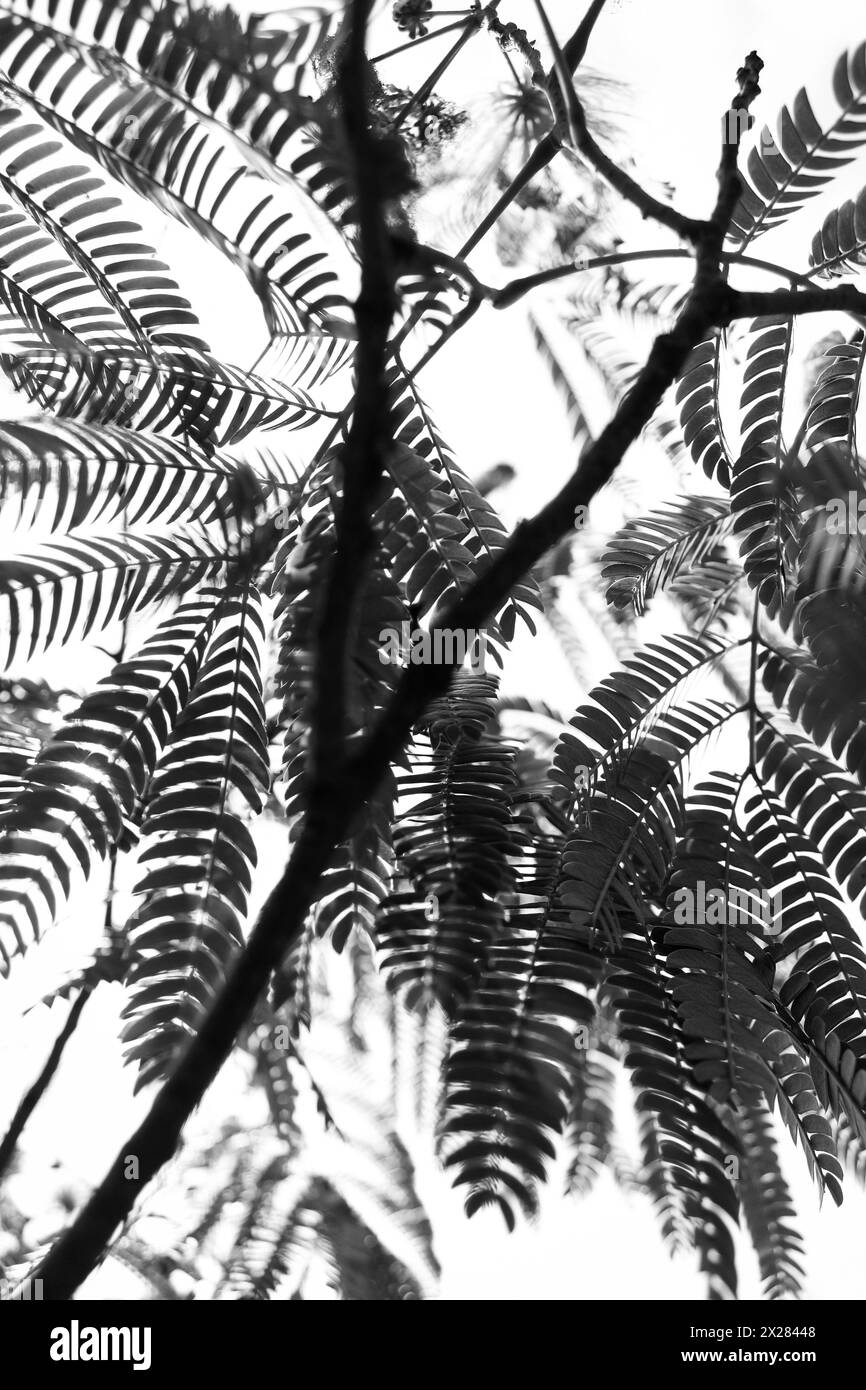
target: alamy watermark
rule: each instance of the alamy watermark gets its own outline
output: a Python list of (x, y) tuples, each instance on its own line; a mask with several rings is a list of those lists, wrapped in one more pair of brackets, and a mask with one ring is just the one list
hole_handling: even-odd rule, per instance
[(12, 1280), (0, 1277), (0, 1301), (43, 1301), (43, 1279), (26, 1277), (20, 1280)]
[(866, 496), (862, 496), (852, 489), (845, 497), (832, 498), (825, 503), (825, 527), (828, 533), (833, 535), (848, 534), (846, 535), (866, 534)]
[(82, 1326), (78, 1320), (73, 1319), (69, 1327), (54, 1327), (51, 1334), (50, 1358), (55, 1361), (122, 1361), (131, 1362), (135, 1371), (148, 1370), (151, 1365), (151, 1346), (152, 1330), (148, 1327), (106, 1327)]
[[(722, 116), (722, 140), (724, 144), (739, 146), (742, 139), (751, 129), (754, 124), (754, 118), (746, 108), (731, 108)], [(768, 128), (763, 126), (757, 138), (756, 147), (761, 155), (770, 157), (782, 155), (774, 137)]]
[(698, 879), (693, 888), (684, 886), (676, 889), (673, 894), (673, 921), (679, 925), (740, 926), (753, 929), (758, 927), (765, 936), (777, 936), (783, 927), (775, 900), (779, 894), (762, 889), (748, 889), (708, 887), (704, 881)]
[(404, 621), (399, 628), (384, 628), (379, 633), (379, 659), (384, 664), (395, 664), (400, 666), (429, 664), (468, 665), (471, 670), (482, 673), (486, 668), (486, 637), (483, 630), (437, 628), (431, 633)]

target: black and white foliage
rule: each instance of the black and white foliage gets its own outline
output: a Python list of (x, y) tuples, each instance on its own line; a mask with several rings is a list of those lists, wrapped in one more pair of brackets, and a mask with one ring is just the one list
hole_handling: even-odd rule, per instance
[[(588, 1193), (602, 1168), (650, 1195), (670, 1247), (694, 1252), (713, 1297), (736, 1297), (735, 1229), (752, 1237), (767, 1298), (799, 1294), (805, 1262), (778, 1150), (787, 1130), (821, 1193), (841, 1201), (844, 1169), (862, 1178), (866, 1148), (866, 559), (857, 419), (865, 345), (866, 190), (825, 211), (836, 177), (866, 155), (866, 44), (855, 42), (830, 73), (835, 111), (823, 126), (802, 90), (771, 129), (744, 120), (723, 151), (718, 209), (705, 224), (683, 217), (601, 147), (619, 138), (603, 117), (606, 85), (580, 65), (602, 0), (561, 50), (540, 5), (511, 21), (473, 6), (451, 28), (503, 52), (503, 81), (485, 117), (495, 131), (458, 210), (431, 203), (440, 245), (420, 237), (427, 195), (463, 191), (476, 130), (428, 83), (411, 92), (385, 85), (382, 65), (351, 63), (365, 5), (249, 17), (177, 0), (0, 0), (0, 367), (29, 404), (26, 418), (0, 421), (0, 500), (16, 549), (0, 561), (0, 970), (5, 976), (66, 912), (85, 881), (128, 884), (135, 900), (126, 921), (111, 912), (93, 964), (54, 993), (79, 1006), (106, 979), (123, 985), (123, 1054), (179, 1130), (229, 1051), (265, 1096), (268, 1115), (252, 1134), (229, 1126), (189, 1160), (198, 1214), (161, 1261), (128, 1226), (109, 1253), (166, 1298), (204, 1282), (215, 1298), (311, 1297), (321, 1284), (345, 1299), (420, 1299), (435, 1287), (437, 1264), (400, 1127), (407, 1084), (424, 1133), (473, 1211), (494, 1206), (508, 1225), (534, 1212), (554, 1161), (564, 1157), (568, 1192)], [(597, 368), (615, 423), (594, 439), (574, 368), (535, 316), (533, 340), (568, 413), (581, 466), (561, 496), (511, 539), (490, 500), (456, 463), (424, 399), (421, 368), (475, 312), (504, 311), (546, 284), (557, 286), (562, 339)], [(143, 198), (231, 259), (256, 295), (269, 341), (257, 364), (217, 361), (178, 280), (135, 221)], [(564, 601), (578, 557), (608, 606), (585, 609), (624, 659), (569, 712), (515, 695), (508, 651), (516, 635), (581, 647)], [(325, 1071), (363, 1100), (369, 1036), (385, 1029), (400, 1087), (370, 1111), (369, 1168), (347, 1172), (331, 1090), (307, 1059), (319, 1011), (344, 1051)], [(383, 659), (382, 632), (449, 627), (483, 628), (487, 669), (431, 673)], [(112, 1175), (44, 1261), (45, 1277), (76, 1288), (124, 1214)], [(119, 647), (112, 671), (79, 701), (27, 677), (32, 659), (100, 639)], [(639, 507), (624, 483), (622, 527), (603, 538), (562, 518), (606, 484), (630, 444), (647, 455)], [(251, 937), (249, 903), (257, 881), (257, 817), (283, 817), (292, 860)], [(642, 281), (646, 253), (619, 254), (612, 224), (619, 196), (680, 238)], [(351, 977), (354, 1004), (336, 1027), (321, 961), (335, 947)], [(465, 263), (477, 239), (494, 228), (505, 285), (491, 290)], [(773, 262), (773, 237), (795, 218), (812, 237), (805, 265)], [(152, 1121), (130, 1142), (146, 1182), (166, 1159)], [(640, 1152), (629, 1165), (616, 1123), (624, 1091), (637, 1106)], [(304, 1106), (331, 1138), (333, 1163), (306, 1164)], [(731, 114), (747, 115), (762, 62), (750, 53)], [(364, 100), (376, 177), (346, 104)], [(662, 272), (698, 252), (693, 290)], [(426, 35), (423, 18), (400, 7), (407, 45)], [(835, 332), (816, 346), (806, 327), (823, 310)], [(44, 1260), (21, 1239), (17, 1266), (32, 1273)], [(669, 499), (654, 478), (677, 477)]]

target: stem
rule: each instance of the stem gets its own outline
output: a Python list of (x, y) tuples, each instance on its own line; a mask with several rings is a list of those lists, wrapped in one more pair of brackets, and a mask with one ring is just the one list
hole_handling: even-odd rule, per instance
[[(491, 301), (496, 309), (507, 308), (526, 293), (537, 287), (556, 280), (597, 268), (644, 260), (672, 258), (692, 258), (693, 253), (685, 248), (659, 248), (630, 252), (613, 253), (592, 258), (577, 264), (571, 263), (515, 279), (491, 296)], [(790, 282), (808, 287), (808, 279), (776, 263), (729, 252), (722, 252), (721, 259), (726, 265), (740, 264), (766, 271)]]
[(436, 84), (474, 33), (478, 31), (481, 21), (481, 12), (467, 22), (460, 36), (433, 71), (412, 96), (395, 118), (394, 127), (399, 128), (414, 107), (423, 103), (434, 89)]
[(754, 605), (751, 632), (749, 640), (751, 647), (750, 674), (748, 699), (749, 707), (749, 768), (754, 770), (755, 762), (756, 702), (756, 691), (758, 644), (759, 599), (756, 593)]
[(369, 60), (374, 65), (387, 59), (414, 48), (464, 26), (466, 22), (464, 18), (418, 38), (407, 42)]
[(27, 1122), (48, 1088), (59, 1066), (66, 1045), (76, 1028), (85, 1005), (92, 992), (90, 988), (82, 988), (70, 1009), (65, 1023), (54, 1044), (40, 1075), (24, 1096), (0, 1145), (0, 1180), (5, 1175)]

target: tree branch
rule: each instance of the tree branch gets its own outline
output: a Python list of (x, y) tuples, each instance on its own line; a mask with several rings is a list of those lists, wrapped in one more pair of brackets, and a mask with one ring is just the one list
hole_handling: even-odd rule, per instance
[(583, 156), (622, 197), (636, 208), (644, 218), (652, 218), (692, 244), (697, 244), (704, 226), (700, 220), (689, 218), (652, 196), (604, 152), (588, 129), (584, 110), (572, 80), (575, 64), (570, 58), (573, 53), (584, 54), (587, 40), (581, 38), (581, 29), (567, 42), (565, 52), (560, 48), (541, 0), (534, 0), (554, 56), (554, 67), (548, 79), (548, 90), (556, 121), (555, 131), (561, 145), (569, 144)]
[(65, 1047), (76, 1028), (85, 1005), (91, 993), (90, 988), (82, 988), (78, 994), (68, 1013), (66, 1021), (53, 1046), (46, 1062), (39, 1076), (24, 1096), (0, 1145), (0, 1180), (5, 1175), (27, 1122), (47, 1090), (60, 1064)]
[[(562, 147), (562, 142), (556, 131), (550, 131), (543, 137), (511, 183), (457, 253), (460, 258), (467, 256), (495, 224), (503, 213), (535, 175), (547, 166)], [(574, 72), (584, 57), (594, 26), (604, 7), (605, 0), (592, 0), (586, 14), (575, 32), (567, 42), (564, 52), (570, 71)], [(547, 78), (547, 88), (554, 82), (555, 74), (552, 69)]]
[(822, 289), (817, 288), (767, 291), (768, 292), (730, 290), (730, 311), (732, 317), (759, 317), (775, 315), (797, 315), (821, 312), (842, 311), (859, 317), (866, 314), (866, 293), (849, 284)]
[(336, 552), (329, 568), (319, 626), (311, 716), (311, 770), (313, 778), (329, 782), (344, 753), (350, 634), (368, 563), (377, 541), (371, 519), (373, 501), (383, 472), (388, 441), (389, 403), (385, 372), (390, 327), (397, 305), (391, 245), (384, 209), (391, 191), (383, 185), (383, 168), (387, 167), (379, 137), (370, 129), (367, 96), (366, 26), (373, 0), (354, 0), (350, 13), (349, 33), (339, 62), (338, 85), (346, 137), (353, 161), (358, 210), (361, 286), (355, 312), (359, 340), (355, 356), (356, 383), (352, 418), (342, 456), (342, 490), (335, 520)]

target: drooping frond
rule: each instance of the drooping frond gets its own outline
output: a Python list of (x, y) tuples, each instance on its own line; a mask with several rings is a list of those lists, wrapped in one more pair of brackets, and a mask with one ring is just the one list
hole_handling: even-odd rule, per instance
[(700, 640), (678, 636), (645, 648), (591, 693), (592, 703), (579, 708), (556, 753), (553, 781), (577, 808), (574, 844), (565, 861), (570, 880), (568, 898), (575, 920), (615, 941), (619, 938), (621, 915), (642, 917), (641, 891), (661, 890), (680, 816), (680, 764), (694, 747), (737, 712), (736, 708), (712, 701), (667, 709), (672, 691), (694, 672), (720, 658), (729, 648), (722, 641), (708, 636)]
[[(310, 703), (314, 682), (314, 653), (322, 593), (322, 577), (331, 562), (334, 537), (329, 468), (323, 468), (321, 485), (312, 487), (308, 497), (308, 513), (295, 546), (287, 541), (277, 558), (279, 599), (277, 611), (283, 656), (279, 677), (279, 692), (283, 697), (285, 801), (287, 814), (294, 819), (303, 811), (307, 772)], [(394, 786), (389, 774), (352, 827), (346, 840), (338, 846), (319, 885), (311, 916), (319, 933), (329, 932), (337, 949), (342, 949), (354, 925), (372, 932), (377, 909), (388, 890), (392, 869), (391, 826)], [(384, 705), (393, 686), (394, 670), (381, 646), (391, 633), (400, 636), (409, 611), (380, 551), (377, 562), (369, 571), (355, 628), (348, 690), (350, 736), (358, 739)]]
[(789, 576), (797, 539), (797, 510), (781, 432), (785, 386), (793, 334), (792, 318), (758, 319), (750, 325), (744, 385), (741, 400), (743, 438), (741, 450), (733, 465), (731, 487), (731, 510), (734, 534), (739, 540), (746, 578), (771, 617), (776, 615), (789, 598), (791, 583)]
[(38, 349), (47, 346), (84, 350), (131, 340), (122, 316), (113, 307), (111, 286), (104, 295), (98, 275), (94, 277), (72, 246), (68, 249), (16, 206), (6, 203), (0, 212), (0, 342), (5, 349)]
[(862, 335), (859, 342), (834, 344), (828, 347), (824, 355), (825, 365), (818, 377), (809, 405), (806, 421), (805, 443), (810, 457), (804, 482), (816, 501), (827, 502), (821, 491), (828, 493), (831, 499), (836, 495), (836, 479), (840, 471), (852, 490), (862, 489), (857, 459), (856, 420), (866, 356), (866, 335)]
[(762, 826), (754, 826), (756, 806), (747, 801), (748, 833), (738, 824), (738, 806), (743, 778), (717, 773), (696, 788), (687, 805), (684, 833), (678, 845), (665, 915), (667, 964), (672, 974), (671, 986), (686, 1037), (685, 1055), (697, 1084), (721, 1104), (754, 1106), (777, 1101), (786, 1125), (803, 1146), (809, 1167), (820, 1187), (841, 1202), (840, 1172), (831, 1130), (775, 992), (775, 958), (771, 944), (778, 919), (767, 910), (768, 896), (779, 880), (773, 877), (775, 866), (767, 859)]
[(554, 346), (543, 325), (536, 316), (530, 313), (529, 320), (535, 346), (543, 363), (546, 367), (565, 407), (567, 420), (571, 430), (572, 436), (580, 454), (593, 439), (581, 404), (566, 370), (560, 361)]
[(568, 1161), (565, 1182), (566, 1192), (586, 1196), (593, 1188), (600, 1172), (611, 1156), (613, 1135), (616, 1073), (611, 1059), (598, 1049), (577, 1049), (571, 1106), (564, 1140)]
[(318, 131), (311, 129), (314, 107), (303, 95), (313, 59), (323, 51), (339, 20), (336, 11), (301, 11), (294, 23), (268, 29), (268, 15), (253, 16), (245, 30), (231, 11), (224, 11), (225, 33), (210, 15), (175, 4), (154, 7), (148, 0), (136, 0), (122, 9), (101, 0), (82, 6), (74, 0), (57, 6), (50, 0), (4, 0), (3, 9), (18, 18), (27, 17), (31, 31), (51, 38), (55, 48), (75, 51), (98, 62), (100, 71), (124, 88), (142, 83), (167, 98), (180, 93), (183, 103), (210, 127), (231, 138), (234, 147), (254, 167), (296, 183), (334, 218), (348, 216), (350, 195)]
[(829, 527), (827, 517), (816, 510), (801, 527), (798, 581), (793, 619), (794, 636), (807, 647), (809, 656), (823, 674), (832, 677), (836, 683), (836, 703), (860, 705), (866, 671), (862, 648), (862, 635), (866, 626), (866, 560), (858, 532)]
[(424, 1010), (438, 1002), (448, 1015), (470, 993), (484, 959), (486, 946), (500, 933), (503, 924), (502, 895), (514, 890), (514, 875), (508, 855), (513, 848), (510, 800), (516, 786), (515, 749), (490, 730), (497, 683), (493, 677), (460, 673), (448, 696), (431, 704), (418, 727), (410, 753), (410, 774), (398, 777), (398, 791), (406, 808), (393, 823), (398, 880), (405, 876), (412, 888), (388, 898), (376, 927), (388, 980), (407, 1006)]
[(727, 502), (711, 497), (689, 497), (680, 499), (641, 518), (629, 520), (610, 542), (602, 558), (602, 575), (607, 580), (606, 599), (615, 608), (631, 608), (637, 616), (645, 612), (649, 600), (657, 593), (671, 586), (678, 578), (700, 566), (731, 531), (730, 511)]
[(791, 718), (798, 721), (819, 745), (830, 740), (831, 751), (866, 788), (866, 700), (854, 698), (841, 686), (837, 674), (822, 670), (808, 653), (794, 649), (789, 651), (759, 652), (758, 662), (762, 683), (771, 694), (777, 708), (784, 704)]
[[(461, 527), (460, 535), (464, 546), (471, 553), (474, 573), (481, 573), (503, 548), (508, 535), (496, 512), (456, 464), (442, 439), (413, 379), (402, 367), (397, 367), (392, 378), (393, 402), (392, 407), (395, 438), (423, 460), (437, 474), (453, 503), (446, 511), (455, 511)], [(532, 611), (541, 608), (535, 580), (529, 577), (518, 581), (499, 613), (489, 620), (486, 627), (487, 640), (493, 645), (511, 642), (519, 618), (534, 633)]]
[(289, 1176), (286, 1156), (280, 1155), (272, 1159), (256, 1176), (248, 1200), (249, 1204), (227, 1257), (225, 1273), (213, 1297), (218, 1300), (225, 1295), (237, 1300), (268, 1300), (287, 1277), (297, 1283), (303, 1272), (303, 1262), (312, 1250), (315, 1229), (313, 1212), (307, 1207), (308, 1180), (302, 1175)]
[[(679, 730), (665, 739), (660, 733), (663, 715), (652, 735), (630, 750), (624, 771), (616, 768), (603, 793), (593, 782), (578, 815), (578, 829), (570, 842), (564, 859), (568, 882), (565, 894), (572, 920), (587, 931), (591, 941), (598, 935), (613, 943), (620, 939), (622, 919), (636, 914), (639, 920), (643, 918), (642, 882), (657, 889), (665, 877), (679, 815), (679, 764), (689, 748), (716, 727), (719, 717), (702, 711), (691, 726), (688, 716), (681, 714), (682, 736)], [(569, 751), (575, 763), (585, 755), (578, 746)]]
[(547, 1163), (555, 1154), (551, 1138), (565, 1127), (574, 1081), (576, 1029), (588, 1029), (593, 1013), (591, 994), (598, 984), (603, 964), (601, 957), (593, 957), (575, 934), (560, 926), (544, 926), (541, 914), (526, 911), (525, 922), (517, 915), (501, 938), (490, 947), (478, 985), (456, 1017), (445, 1075), (446, 1092), (441, 1141), (446, 1168), (457, 1168), (455, 1183), (469, 1187), (464, 1207), (469, 1215), (486, 1206), (498, 1206), (509, 1228), (514, 1228), (514, 1203), (531, 1215), (537, 1210), (537, 1186), (545, 1181)]
[(76, 872), (85, 874), (123, 838), (125, 820), (135, 820), (152, 771), (196, 676), (220, 595), (211, 590), (182, 604), (153, 634), (137, 657), (117, 665), (47, 742), (29, 771), (24, 789), (7, 809), (0, 841), (6, 883), (0, 891), (0, 973), (6, 974), (13, 957), (24, 952), (56, 918), (63, 901), (69, 898)]
[(259, 594), (251, 584), (224, 592), (190, 697), (157, 765), (149, 787), (138, 857), (142, 875), (134, 890), (143, 895), (127, 927), (131, 953), (125, 979), (130, 998), (123, 1012), (127, 1057), (139, 1064), (139, 1086), (165, 1076), (182, 1045), (192, 1036), (223, 983), (231, 961), (240, 946), (257, 854), (246, 820), (262, 811), (269, 783), (261, 666), (264, 629)]
[(329, 1282), (342, 1301), (418, 1301), (423, 1295), (414, 1276), (390, 1249), (386, 1247), (342, 1197), (329, 1185), (323, 1185), (324, 1189), (317, 1197), (316, 1205), (320, 1212), (319, 1235), (330, 1256), (331, 1272)]
[(742, 779), (718, 772), (697, 787), (687, 803), (685, 825), (671, 876), (666, 912), (668, 965), (672, 973), (672, 987), (687, 1038), (686, 1052), (698, 1078), (719, 1103), (736, 1103), (739, 1097), (760, 1095), (769, 1084), (767, 1059), (756, 1053), (755, 1038), (763, 1045), (777, 1027), (773, 1002), (774, 962), (768, 944), (762, 940), (761, 883), (755, 874), (754, 861), (736, 822), (736, 811)]
[(782, 1171), (771, 1119), (766, 1110), (746, 1108), (734, 1115), (734, 1125), (741, 1148), (739, 1159), (740, 1176), (737, 1188), (743, 1212), (758, 1259), (765, 1296), (770, 1300), (802, 1294), (803, 1269), (800, 1261), (804, 1252), (802, 1240), (791, 1223), (796, 1216), (787, 1182)]
[(804, 1034), (816, 1091), (824, 1106), (846, 1119), (866, 1138), (866, 952), (823, 865), (822, 859), (775, 796), (765, 785), (747, 803), (749, 839), (761, 864), (771, 871), (774, 891), (781, 901), (781, 919), (773, 938), (775, 960), (787, 963), (788, 974), (778, 994), (782, 1005)]
[(469, 587), (472, 577), (472, 554), (467, 545), (469, 532), (464, 520), (458, 514), (458, 507), (427, 460), (403, 447), (396, 447), (389, 462), (388, 474), (393, 487), (389, 495), (375, 511), (374, 522), (387, 554), (389, 567), (404, 589), (408, 599), (423, 615)]
[(602, 988), (601, 997), (611, 1010), (619, 1040), (625, 1048), (625, 1064), (637, 1092), (637, 1109), (648, 1118), (646, 1137), (650, 1145), (643, 1155), (650, 1169), (649, 1182), (660, 1201), (663, 1232), (674, 1249), (696, 1249), (701, 1270), (709, 1276), (711, 1298), (736, 1297), (737, 1279), (732, 1230), (738, 1219), (739, 1204), (730, 1180), (730, 1160), (736, 1147), (733, 1136), (695, 1084), (683, 1030), (678, 1023), (665, 960), (663, 928), (654, 923), (627, 929), (611, 960), (611, 971)]
[[(679, 820), (678, 767), (691, 748), (736, 711), (707, 705), (660, 716), (622, 765), (609, 770), (603, 796), (597, 779), (598, 752), (570, 731), (562, 737), (556, 755), (555, 782), (574, 827), (559, 841), (540, 847), (534, 869), (521, 887), (536, 896), (509, 913), (505, 933), (492, 944), (478, 986), (457, 1014), (446, 1072), (445, 1124), (442, 1131), (446, 1166), (457, 1166), (459, 1183), (468, 1185), (467, 1212), (495, 1203), (511, 1225), (513, 1200), (531, 1214), (552, 1148), (549, 1132), (562, 1133), (574, 1084), (574, 1035), (583, 1036), (593, 1017), (593, 998), (612, 944), (620, 940), (623, 920), (643, 915), (640, 894), (661, 891)], [(573, 722), (608, 752), (628, 741), (628, 705), (603, 700), (598, 708), (579, 712)], [(636, 683), (638, 720), (655, 701)], [(690, 669), (679, 652), (680, 677)], [(624, 729), (606, 711), (618, 710)], [(704, 660), (708, 649), (695, 644)], [(709, 643), (715, 656), (720, 644)]]
[[(294, 332), (307, 322), (333, 342), (328, 331), (332, 318), (339, 318), (339, 332), (349, 331), (349, 310), (333, 261), (341, 241), (320, 217), (306, 217), (288, 191), (284, 193), (256, 172), (254, 161), (245, 167), (174, 86), (152, 88), (104, 60), (99, 53), (75, 42), (59, 45), (50, 30), (20, 15), (0, 16), (0, 64), (8, 77), (7, 92), (24, 100), (39, 117), (104, 167), (108, 173), (186, 224), (238, 264), (260, 298), (271, 332)], [(336, 261), (342, 271), (352, 264), (347, 248)], [(316, 245), (315, 232), (331, 233)]]
[(342, 950), (354, 927), (375, 938), (377, 915), (391, 885), (393, 873), (393, 853), (391, 841), (394, 792), (392, 778), (386, 777), (382, 787), (367, 804), (364, 815), (335, 852), (323, 877), (313, 908), (313, 919), (318, 935), (328, 934), (335, 950)]
[(690, 629), (701, 637), (717, 622), (723, 629), (729, 620), (742, 612), (743, 573), (741, 566), (732, 560), (720, 559), (707, 559), (696, 568), (676, 577), (670, 585), (670, 593), (678, 599)]
[(730, 484), (732, 457), (722, 421), (720, 398), (722, 362), (722, 330), (715, 329), (692, 350), (682, 371), (676, 391), (676, 401), (680, 408), (680, 423), (685, 441), (695, 463), (701, 467), (708, 478), (715, 479), (726, 489)]
[(838, 884), (858, 906), (862, 916), (866, 914), (866, 795), (853, 785), (839, 768), (809, 742), (765, 722), (757, 732), (755, 746), (761, 761), (761, 778), (773, 784), (774, 790), (811, 844), (819, 853)]

